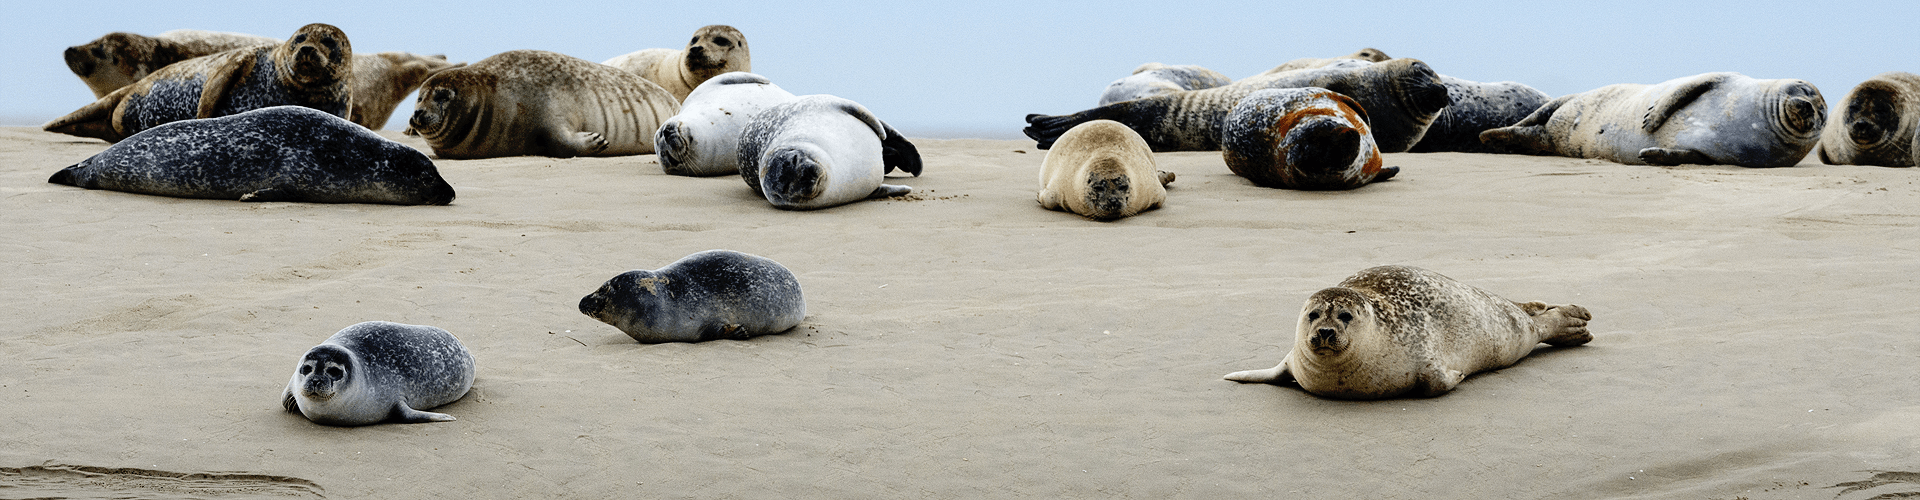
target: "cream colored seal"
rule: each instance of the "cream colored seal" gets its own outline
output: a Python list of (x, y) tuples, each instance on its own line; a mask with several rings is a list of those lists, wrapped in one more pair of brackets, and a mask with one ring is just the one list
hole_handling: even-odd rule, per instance
[(183, 29), (168, 31), (151, 37), (132, 33), (120, 32), (109, 33), (89, 43), (67, 48), (63, 54), (67, 65), (92, 91), (97, 99), (123, 87), (133, 84), (152, 72), (181, 61), (235, 49), (279, 44), (281, 40), (245, 34)]
[(449, 63), (444, 55), (422, 55), (405, 52), (390, 51), (371, 54), (354, 54), (353, 104), (347, 119), (373, 130), (379, 130), (387, 123), (393, 112), (401, 102), (431, 76), (447, 69), (465, 66), (465, 63)]
[(1708, 73), (1650, 85), (1618, 84), (1553, 99), (1516, 124), (1480, 133), (1483, 144), (1520, 152), (1606, 160), (1626, 164), (1676, 165), (1681, 164), (1726, 164), (1750, 167), (1780, 167), (1796, 165), (1815, 147), (1826, 119), (1826, 103), (1814, 85), (1795, 79), (1760, 80), (1733, 73)]
[(1168, 195), (1164, 186), (1176, 179), (1174, 174), (1159, 170), (1151, 149), (1139, 135), (1120, 123), (1108, 120), (1095, 120), (1077, 126), (1065, 133), (1046, 155), (1039, 172), (1040, 190), (1035, 198), (1043, 208), (1071, 212), (1097, 220), (1115, 220), (1161, 207)]
[(1920, 75), (1904, 72), (1888, 72), (1876, 76), (1856, 86), (1834, 107), (1818, 145), (1818, 153), (1822, 162), (1829, 164), (1873, 165), (1891, 167), (1920, 167), (1920, 146), (1915, 145), (1920, 139)]
[(733, 27), (722, 25), (709, 25), (699, 29), (683, 50), (663, 49), (646, 49), (609, 59), (603, 63), (640, 75), (667, 90), (678, 101), (684, 101), (692, 91), (705, 81), (721, 74), (731, 72), (752, 72), (749, 48), (743, 35)]
[(514, 156), (547, 156), (556, 157), (640, 155), (654, 152), (653, 134), (663, 121), (679, 112), (679, 103), (657, 85), (626, 71), (552, 52), (519, 49), (495, 55), (465, 67), (445, 70), (429, 78), (420, 89), (408, 131), (424, 138), (440, 158), (469, 159)]
[(1344, 60), (1358, 60), (1372, 62), (1381, 62), (1391, 59), (1384, 52), (1373, 48), (1364, 48), (1353, 53), (1343, 56), (1331, 58), (1300, 58), (1282, 64), (1259, 74), (1254, 76), (1264, 76), (1293, 70), (1319, 68)]

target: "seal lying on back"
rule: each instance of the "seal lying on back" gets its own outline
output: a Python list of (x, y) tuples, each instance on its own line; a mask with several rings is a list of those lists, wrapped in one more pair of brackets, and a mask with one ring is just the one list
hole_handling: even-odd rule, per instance
[(401, 102), (431, 76), (447, 69), (465, 66), (465, 63), (449, 63), (444, 55), (427, 56), (405, 52), (390, 52), (370, 54), (355, 54), (352, 87), (353, 102), (348, 116), (349, 120), (373, 130), (380, 130), (389, 120), (393, 112)]
[(683, 50), (663, 49), (647, 49), (613, 58), (602, 63), (631, 72), (659, 85), (679, 101), (687, 99), (690, 93), (702, 83), (716, 76), (730, 72), (752, 72), (750, 53), (745, 38), (737, 29), (723, 25), (709, 25), (699, 29)]
[(421, 411), (456, 402), (470, 390), (475, 376), (474, 359), (456, 337), (440, 328), (372, 320), (347, 327), (306, 352), (283, 393), (282, 404), (286, 411), (299, 413), (315, 423), (338, 426), (358, 426), (384, 422), (415, 423), (454, 421), (451, 415)]
[(906, 142), (862, 106), (852, 101), (829, 95), (810, 95), (778, 105), (756, 115), (742, 131), (739, 142), (738, 161), (741, 176), (754, 192), (782, 210), (808, 210), (826, 208), (870, 198), (881, 198), (909, 194), (911, 187), (883, 184), (887, 165), (919, 163), (917, 150), (888, 147), (889, 143)]
[[(739, 170), (738, 146), (742, 130), (762, 111), (798, 98), (758, 74), (735, 72), (721, 75), (703, 83), (688, 96), (679, 113), (665, 121), (653, 136), (662, 170), (671, 175), (704, 176), (737, 174)], [(889, 173), (896, 168), (918, 177), (922, 171), (916, 147), (883, 121), (882, 125), (888, 136), (883, 143), (883, 156)]]
[(409, 130), (425, 139), (440, 158), (471, 159), (529, 155), (559, 157), (640, 155), (654, 152), (653, 133), (665, 119), (679, 112), (679, 102), (659, 86), (629, 72), (556, 53), (532, 50), (516, 50), (495, 55), (465, 67), (445, 70), (429, 78), (420, 88)]
[(1513, 82), (1481, 83), (1440, 75), (1441, 81), (1447, 88), (1451, 104), (1441, 112), (1419, 142), (1409, 152), (1462, 152), (1515, 154), (1520, 153), (1480, 142), (1480, 134), (1487, 130), (1510, 126), (1524, 119), (1551, 99), (1547, 94), (1524, 84)]
[(109, 33), (89, 43), (67, 48), (63, 54), (67, 65), (92, 91), (97, 99), (138, 81), (152, 72), (181, 61), (235, 49), (280, 44), (281, 40), (253, 35), (197, 30), (172, 30), (152, 37), (124, 32)]
[(224, 116), (272, 106), (300, 104), (345, 118), (350, 105), (351, 47), (345, 34), (335, 27), (317, 23), (304, 26), (282, 44), (235, 49), (170, 65), (42, 127), (47, 131), (116, 142), (140, 131), (173, 121)]
[(1039, 173), (1040, 190), (1036, 200), (1046, 209), (1067, 211), (1097, 220), (1111, 220), (1129, 217), (1144, 211), (1159, 208), (1166, 199), (1165, 185), (1176, 179), (1174, 174), (1158, 170), (1155, 158), (1144, 140), (1134, 131), (1119, 123), (1107, 120), (1095, 120), (1077, 126), (1067, 132), (1047, 154)]
[(1293, 89), (1267, 89), (1254, 92), (1241, 100), (1226, 117), (1222, 125), (1222, 148), (1224, 161), (1233, 172), (1263, 187), (1308, 190), (1346, 190), (1394, 177), (1399, 167), (1382, 167), (1383, 162), (1370, 130), (1365, 110), (1348, 97), (1323, 88), (1309, 87)]
[(1302, 308), (1291, 352), (1275, 368), (1230, 373), (1224, 378), (1239, 382), (1296, 383), (1307, 392), (1326, 398), (1368, 400), (1410, 396), (1432, 397), (1447, 393), (1471, 374), (1510, 366), (1532, 352), (1540, 342), (1558, 346), (1578, 346), (1593, 339), (1585, 326), (1592, 315), (1578, 305), (1550, 305), (1540, 302), (1515, 303), (1431, 271), (1407, 266), (1382, 266), (1364, 270), (1332, 287), (1313, 294)]
[(1785, 167), (1799, 163), (1816, 144), (1825, 121), (1826, 105), (1816, 87), (1797, 79), (1758, 80), (1735, 73), (1707, 73), (1652, 85), (1618, 84), (1554, 99), (1515, 125), (1483, 132), (1480, 139), (1489, 145), (1529, 153), (1600, 159), (1626, 164), (1676, 165), (1681, 164), (1728, 164), (1749, 167)]
[(1155, 62), (1144, 64), (1135, 69), (1132, 75), (1112, 82), (1104, 91), (1097, 105), (1102, 106), (1118, 102), (1182, 91), (1212, 88), (1232, 83), (1231, 79), (1215, 71), (1196, 65), (1171, 66)]
[(1261, 89), (1316, 87), (1325, 88), (1352, 98), (1366, 109), (1375, 139), (1383, 152), (1403, 152), (1417, 142), (1448, 101), (1446, 89), (1432, 69), (1416, 59), (1396, 59), (1381, 63), (1345, 59), (1321, 68), (1291, 71), (1246, 79), (1224, 87), (1175, 93), (1116, 103), (1067, 115), (1028, 115), (1024, 133), (1045, 149), (1072, 126), (1099, 118), (1117, 121), (1140, 133), (1155, 151), (1219, 151), (1221, 120), (1242, 98)]
[(656, 270), (634, 270), (615, 276), (579, 302), (581, 313), (612, 325), (642, 343), (693, 342), (721, 339), (740, 339), (786, 331), (798, 325), (805, 317), (805, 303), (799, 283), (788, 269), (771, 259), (729, 250), (712, 250), (696, 253)]
[(456, 195), (425, 154), (332, 115), (300, 106), (278, 106), (219, 118), (174, 122), (144, 131), (52, 176), (48, 182), (88, 188), (177, 197), (250, 201), (278, 201), (447, 205)]
[(1920, 75), (1903, 72), (1888, 72), (1876, 76), (1857, 86), (1835, 107), (1818, 144), (1818, 153), (1822, 163), (1905, 167), (1920, 166)]
[(1303, 58), (1293, 60), (1254, 76), (1263, 76), (1301, 69), (1307, 69), (1323, 67), (1344, 60), (1358, 60), (1370, 62), (1383, 62), (1391, 59), (1384, 52), (1373, 48), (1364, 48), (1348, 55), (1334, 58)]

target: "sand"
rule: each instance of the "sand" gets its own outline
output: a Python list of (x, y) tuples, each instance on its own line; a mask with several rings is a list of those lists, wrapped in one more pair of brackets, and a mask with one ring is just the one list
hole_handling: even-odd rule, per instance
[[(48, 175), (103, 149), (105, 144), (16, 127), (0, 129), (0, 304), (6, 304), (0, 356), (0, 498), (114, 489), (131, 496), (283, 494), (345, 498), (1836, 498), (1920, 491), (1920, 451), (1920, 307), (1920, 171), (1817, 164), (1765, 171), (1721, 166), (1648, 167), (1566, 158), (1456, 154), (1388, 154), (1400, 177), (1345, 193), (1261, 189), (1230, 173), (1216, 153), (1160, 153), (1161, 168), (1177, 173), (1166, 208), (1108, 224), (1041, 209), (1033, 199), (1043, 154), (1029, 141), (919, 139), (926, 175), (890, 178), (916, 194), (813, 212), (783, 212), (754, 197), (737, 177), (687, 178), (663, 175), (654, 157), (437, 161), (459, 198), (444, 208), (181, 200), (46, 184)], [(1540, 350), (1514, 367), (1474, 376), (1445, 397), (1367, 402), (1323, 400), (1292, 387), (1224, 382), (1223, 373), (1274, 366), (1291, 345), (1293, 322), (1305, 297), (1361, 269), (1385, 263), (1423, 266), (1513, 299), (1582, 304), (1593, 312), (1591, 345)], [(442, 411), (457, 422), (334, 429), (280, 410), (279, 397), (302, 352), (338, 330), (367, 319), (439, 326), (457, 334), (478, 360), (474, 391)], [(645, 346), (576, 311), (577, 301), (612, 276), (718, 247), (772, 257), (795, 272), (808, 298), (808, 321), (789, 333), (745, 340)], [(168, 478), (164, 473), (254, 473)]]

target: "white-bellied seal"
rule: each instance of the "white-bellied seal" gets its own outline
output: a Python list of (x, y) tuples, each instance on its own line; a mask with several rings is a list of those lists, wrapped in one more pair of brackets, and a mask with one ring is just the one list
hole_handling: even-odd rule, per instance
[(1484, 143), (1479, 139), (1483, 131), (1514, 125), (1552, 99), (1547, 94), (1532, 87), (1516, 82), (1473, 82), (1441, 74), (1441, 81), (1447, 88), (1451, 104), (1440, 113), (1418, 143), (1408, 152), (1457, 152), (1517, 154), (1522, 152), (1508, 150)]
[(177, 62), (240, 48), (279, 44), (281, 40), (245, 34), (183, 29), (168, 31), (151, 37), (132, 33), (120, 32), (110, 33), (86, 44), (69, 47), (63, 52), (67, 65), (90, 89), (97, 99), (138, 81), (154, 71)]
[(684, 101), (692, 91), (702, 83), (718, 75), (730, 72), (751, 72), (751, 57), (745, 38), (736, 28), (723, 25), (711, 25), (699, 28), (683, 50), (665, 49), (646, 49), (609, 59), (603, 63), (634, 73), (659, 85), (666, 90), (678, 101)]
[(1327, 398), (1367, 400), (1409, 396), (1434, 397), (1448, 392), (1471, 374), (1511, 366), (1543, 343), (1558, 346), (1578, 346), (1593, 339), (1585, 326), (1592, 315), (1579, 305), (1550, 305), (1540, 302), (1516, 303), (1428, 270), (1406, 266), (1382, 266), (1364, 270), (1334, 286), (1315, 293), (1306, 302), (1298, 320), (1293, 347), (1279, 365), (1271, 369), (1243, 371), (1226, 375), (1225, 379), (1241, 382), (1296, 383), (1307, 392)]
[(87, 188), (176, 197), (252, 201), (278, 201), (447, 205), (456, 195), (427, 156), (410, 147), (390, 140), (336, 116), (301, 106), (277, 106), (218, 118), (173, 122), (141, 132), (53, 175), (48, 182)]
[(917, 150), (856, 102), (829, 95), (809, 95), (778, 105), (757, 114), (741, 132), (738, 154), (739, 173), (752, 190), (780, 209), (805, 210), (827, 208), (865, 199), (904, 195), (912, 191), (908, 186), (882, 184), (889, 165), (912, 165), (915, 173), (920, 163)]
[(1188, 90), (1197, 90), (1217, 87), (1231, 83), (1231, 79), (1215, 71), (1196, 65), (1169, 65), (1153, 62), (1141, 65), (1129, 76), (1110, 83), (1103, 92), (1097, 105), (1102, 106), (1118, 102)]
[(224, 116), (282, 104), (306, 106), (345, 118), (351, 102), (352, 51), (346, 35), (334, 26), (317, 23), (304, 26), (282, 44), (231, 50), (172, 64), (42, 127), (47, 131), (115, 142), (152, 127), (173, 121)]
[(444, 55), (422, 55), (405, 52), (390, 51), (371, 54), (354, 54), (353, 64), (352, 105), (348, 116), (349, 120), (373, 130), (380, 130), (389, 120), (393, 112), (402, 101), (432, 75), (444, 70), (464, 66), (466, 63), (449, 63)]
[(1481, 140), (1489, 145), (1518, 152), (1607, 160), (1624, 164), (1676, 165), (1681, 164), (1728, 164), (1749, 167), (1789, 167), (1804, 159), (1818, 141), (1827, 109), (1819, 91), (1807, 82), (1795, 79), (1760, 80), (1733, 73), (1707, 73), (1652, 85), (1618, 84), (1554, 99), (1514, 125), (1482, 132)]
[(1126, 125), (1142, 135), (1156, 152), (1219, 150), (1219, 132), (1223, 117), (1245, 96), (1260, 89), (1316, 87), (1325, 88), (1352, 98), (1366, 109), (1374, 137), (1382, 152), (1403, 152), (1416, 143), (1440, 111), (1448, 105), (1446, 88), (1431, 68), (1416, 59), (1395, 59), (1380, 63), (1346, 59), (1320, 68), (1298, 70), (1250, 78), (1226, 86), (1168, 94), (1116, 103), (1066, 115), (1050, 116), (1034, 114), (1026, 117), (1029, 126), (1022, 131), (1043, 149), (1049, 148), (1055, 139), (1076, 124), (1097, 119), (1110, 119)]
[(805, 318), (806, 308), (800, 285), (789, 270), (771, 259), (730, 250), (709, 250), (689, 255), (657, 270), (633, 270), (614, 276), (578, 303), (581, 313), (614, 326), (641, 343), (694, 342), (721, 339), (740, 339), (783, 332), (795, 327)]
[(654, 134), (654, 142), (663, 171), (672, 175), (699, 176), (738, 174), (738, 148), (740, 133), (755, 114), (775, 106), (798, 98), (759, 75), (740, 71), (719, 75), (702, 83), (685, 98), (678, 114), (667, 119)]
[(282, 397), (284, 410), (299, 413), (315, 423), (338, 426), (358, 426), (384, 422), (413, 423), (454, 421), (451, 415), (423, 411), (458, 401), (471, 389), (475, 374), (475, 360), (458, 339), (442, 328), (370, 320), (344, 328), (304, 354)]
[(1394, 177), (1399, 167), (1382, 167), (1383, 160), (1372, 136), (1365, 111), (1349, 97), (1323, 88), (1260, 89), (1248, 95), (1232, 108), (1223, 121), (1221, 145), (1224, 161), (1231, 171), (1263, 187), (1308, 190), (1346, 190)]
[(1920, 75), (1904, 72), (1888, 72), (1876, 76), (1856, 86), (1835, 106), (1818, 143), (1818, 153), (1822, 163), (1902, 167), (1920, 167), (1920, 112)]
[(1382, 51), (1372, 48), (1364, 48), (1353, 53), (1343, 56), (1332, 58), (1300, 58), (1282, 64), (1259, 74), (1254, 76), (1265, 76), (1290, 71), (1323, 67), (1344, 60), (1358, 60), (1370, 62), (1382, 62), (1392, 59)]
[(426, 140), (440, 158), (471, 159), (516, 156), (547, 156), (556, 157), (636, 155), (654, 153), (653, 134), (664, 120), (679, 112), (679, 102), (659, 86), (630, 72), (552, 52), (520, 49), (491, 56), (468, 66), (441, 71), (422, 84), (408, 128)]
[(1108, 120), (1094, 120), (1074, 127), (1064, 134), (1047, 153), (1039, 172), (1040, 190), (1035, 197), (1042, 208), (1071, 212), (1097, 220), (1111, 220), (1133, 216), (1141, 212), (1158, 208), (1164, 203), (1167, 193), (1164, 186), (1176, 179), (1174, 174), (1160, 170), (1149, 146), (1136, 132), (1122, 124)]

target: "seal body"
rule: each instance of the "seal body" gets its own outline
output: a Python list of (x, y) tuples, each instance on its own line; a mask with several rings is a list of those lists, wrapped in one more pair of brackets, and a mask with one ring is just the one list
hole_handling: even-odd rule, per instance
[(1215, 71), (1196, 65), (1186, 65), (1172, 66), (1155, 62), (1145, 64), (1135, 69), (1132, 75), (1112, 82), (1104, 91), (1097, 105), (1102, 106), (1118, 102), (1182, 91), (1217, 87), (1231, 83), (1231, 79)]
[(1309, 69), (1323, 67), (1344, 60), (1358, 60), (1370, 62), (1381, 62), (1392, 59), (1382, 51), (1372, 48), (1364, 48), (1351, 54), (1333, 58), (1302, 58), (1293, 60), (1270, 69), (1256, 76), (1262, 76), (1303, 69)]
[(1554, 99), (1515, 125), (1484, 131), (1480, 139), (1488, 145), (1529, 153), (1600, 159), (1626, 164), (1726, 164), (1753, 167), (1790, 167), (1806, 157), (1815, 145), (1825, 121), (1826, 105), (1816, 87), (1797, 79), (1760, 80), (1733, 73), (1707, 73), (1652, 85), (1618, 84)]
[(86, 44), (68, 47), (63, 54), (69, 69), (89, 87), (97, 99), (138, 81), (154, 71), (177, 62), (235, 49), (279, 44), (281, 40), (253, 35), (197, 30), (173, 30), (151, 37), (132, 33), (118, 32), (110, 33)]
[(744, 37), (737, 29), (723, 25), (708, 25), (697, 30), (684, 49), (647, 49), (609, 59), (603, 63), (634, 73), (657, 84), (666, 90), (678, 101), (685, 101), (692, 91), (705, 81), (727, 72), (752, 72), (750, 53)]
[(1313, 294), (1302, 309), (1291, 351), (1276, 368), (1231, 373), (1224, 378), (1240, 382), (1295, 383), (1308, 392), (1326, 398), (1371, 400), (1407, 396), (1433, 397), (1452, 391), (1467, 375), (1510, 366), (1532, 352), (1541, 342), (1557, 346), (1578, 346), (1593, 339), (1586, 326), (1591, 314), (1578, 305), (1550, 305), (1540, 302), (1515, 303), (1431, 271), (1407, 266), (1383, 266), (1364, 270), (1332, 287)]
[(1110, 119), (1126, 125), (1142, 135), (1155, 151), (1219, 151), (1222, 120), (1239, 101), (1255, 91), (1273, 88), (1322, 87), (1352, 98), (1366, 110), (1376, 142), (1382, 152), (1404, 152), (1418, 141), (1440, 111), (1448, 105), (1447, 93), (1437, 74), (1423, 62), (1411, 59), (1396, 59), (1380, 63), (1346, 59), (1318, 68), (1297, 70), (1249, 78), (1222, 87), (1180, 92), (1122, 102), (1065, 115), (1027, 115), (1029, 126), (1022, 130), (1044, 150), (1073, 125), (1096, 119)]
[(278, 106), (217, 118), (169, 123), (137, 134), (53, 175), (48, 182), (88, 188), (177, 197), (255, 201), (282, 201), (446, 205), (456, 194), (427, 157), (415, 149), (387, 139), (339, 117), (305, 107)]
[(78, 110), (43, 126), (47, 131), (116, 142), (140, 131), (173, 121), (224, 116), (278, 105), (300, 105), (345, 117), (351, 102), (352, 52), (346, 35), (336, 27), (317, 23), (304, 26), (281, 44), (230, 50), (169, 65)]
[(349, 120), (373, 130), (380, 130), (389, 120), (395, 108), (430, 76), (444, 70), (466, 65), (462, 63), (449, 63), (443, 55), (428, 56), (404, 52), (391, 51), (371, 54), (354, 54), (353, 62), (352, 105), (348, 116)]
[[(904, 142), (860, 104), (831, 95), (809, 95), (772, 107), (756, 115), (743, 130), (739, 140), (738, 163), (743, 180), (758, 194), (780, 209), (809, 210), (831, 207), (865, 199), (904, 195), (911, 191), (910, 187), (882, 184), (891, 152), (883, 144), (889, 141)], [(918, 165), (918, 154), (914, 150), (912, 163)]]
[(290, 412), (297, 412), (316, 423), (339, 426), (355, 426), (385, 422), (416, 423), (456, 420), (450, 415), (421, 411), (456, 402), (471, 389), (475, 373), (474, 358), (452, 334), (440, 328), (372, 320), (347, 327), (306, 352), (282, 396), (283, 407)]
[(1520, 153), (1484, 143), (1479, 138), (1483, 131), (1514, 125), (1551, 100), (1550, 96), (1532, 87), (1516, 82), (1473, 82), (1441, 74), (1441, 81), (1446, 86), (1451, 104), (1440, 113), (1419, 142), (1412, 147), (1408, 152), (1462, 152), (1511, 154)]
[(695, 342), (719, 339), (741, 339), (786, 331), (798, 325), (805, 317), (805, 303), (799, 283), (788, 269), (771, 259), (729, 250), (711, 250), (692, 254), (657, 270), (634, 270), (615, 276), (579, 302), (581, 313), (612, 325), (642, 343)]
[(1920, 75), (1904, 72), (1890, 72), (1878, 75), (1856, 86), (1834, 107), (1817, 147), (1822, 163), (1905, 167), (1920, 166), (1920, 122)]
[(465, 67), (438, 72), (421, 85), (409, 129), (424, 138), (441, 158), (470, 159), (528, 155), (559, 157), (640, 155), (654, 152), (653, 133), (665, 119), (679, 112), (679, 103), (661, 87), (636, 75), (611, 67), (547, 51), (519, 50), (497, 54)]
[(666, 120), (654, 134), (654, 142), (662, 168), (668, 175), (707, 176), (735, 174), (739, 173), (738, 148), (741, 132), (753, 116), (776, 105), (798, 98), (759, 75), (741, 72), (722, 74), (701, 84), (683, 102), (679, 113)]
[(1150, 148), (1138, 134), (1120, 123), (1107, 120), (1095, 120), (1077, 126), (1065, 133), (1047, 154), (1039, 173), (1040, 190), (1036, 198), (1043, 208), (1071, 212), (1097, 220), (1112, 220), (1128, 217), (1160, 207), (1166, 199), (1166, 185), (1176, 178), (1172, 173), (1160, 171)]
[(1233, 172), (1263, 187), (1311, 190), (1345, 190), (1393, 177), (1399, 171), (1398, 167), (1382, 167), (1383, 162), (1363, 109), (1350, 98), (1326, 89), (1310, 87), (1294, 89), (1267, 89), (1253, 92), (1239, 102), (1226, 117), (1222, 125), (1222, 148), (1224, 161)]

